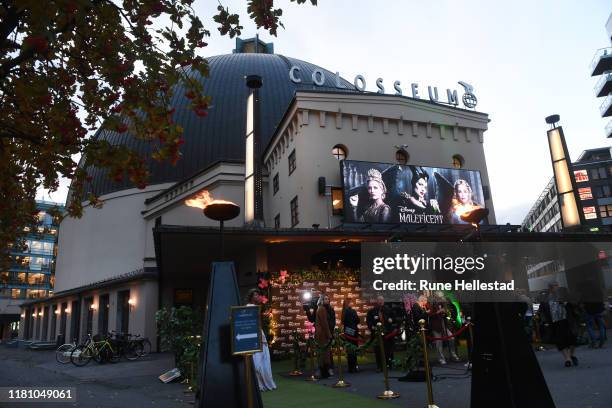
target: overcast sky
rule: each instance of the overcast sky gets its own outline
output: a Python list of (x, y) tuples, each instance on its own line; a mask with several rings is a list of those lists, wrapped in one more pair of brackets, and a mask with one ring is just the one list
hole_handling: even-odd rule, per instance
[[(576, 159), (584, 149), (609, 146), (611, 140), (605, 138), (604, 129), (607, 122), (599, 116), (599, 107), (603, 100), (594, 96), (593, 88), (598, 78), (590, 77), (590, 63), (597, 49), (611, 46), (604, 26), (612, 10), (609, 0), (566, 1), (520, 0), (512, 2), (473, 0), (405, 0), (401, 1), (319, 0), (319, 6), (299, 5), (285, 1), (276, 1), (275, 6), (283, 8), (285, 30), (280, 30), (276, 38), (262, 31), (259, 38), (274, 43), (275, 52), (317, 64), (352, 81), (357, 73), (366, 77), (368, 90), (375, 91), (375, 78), (382, 77), (389, 94), (394, 80), (401, 80), (405, 95), (414, 81), (422, 88), (432, 85), (443, 91), (447, 88), (462, 90), (457, 81), (462, 80), (472, 84), (478, 100), (477, 110), (488, 113), (491, 120), (485, 136), (485, 152), (497, 222), (519, 224), (552, 176), (552, 172), (546, 139), (545, 117), (554, 113), (560, 114), (572, 159)], [(215, 12), (216, 2), (196, 0), (196, 10), (213, 35), (202, 56), (231, 53), (236, 40), (219, 36), (211, 17)], [(256, 32), (254, 25), (249, 22), (244, 1), (221, 1), (233, 12), (239, 12), (244, 28), (241, 38), (253, 37)], [(63, 202), (67, 191), (63, 188), (45, 199)]]

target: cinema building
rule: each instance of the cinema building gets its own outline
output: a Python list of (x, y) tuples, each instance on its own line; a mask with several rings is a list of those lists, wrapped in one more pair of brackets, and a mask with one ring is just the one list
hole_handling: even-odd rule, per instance
[[(273, 53), (273, 46), (257, 39), (239, 40), (233, 54), (209, 57), (210, 78), (202, 81), (213, 101), (207, 118), (199, 118), (188, 108), (189, 100), (179, 91), (174, 95), (175, 121), (185, 128), (183, 157), (175, 166), (153, 163), (150, 184), (143, 191), (111, 180), (101, 169), (87, 169), (93, 177), (90, 188), (105, 201), (101, 210), (86, 206), (82, 219), (67, 218), (61, 223), (54, 296), (22, 304), (23, 312), (28, 316), (50, 306), (59, 319), (55, 329), (30, 340), (83, 337), (88, 332), (122, 331), (156, 338), (155, 312), (160, 308), (181, 305), (201, 306), (204, 302), (210, 263), (224, 256), (234, 261), (241, 291), (256, 286), (262, 273), (319, 280), (329, 275), (331, 288), (343, 275), (350, 282), (359, 268), (359, 243), (368, 241), (381, 242), (402, 235), (412, 240), (460, 239), (472, 226), (454, 225), (449, 212), (455, 183), (460, 179), (469, 184), (471, 201), (490, 210), (483, 233), (507, 234), (508, 227), (495, 226), (495, 215), (483, 146), (489, 121), (488, 115), (464, 106), (474, 106), (476, 99), (470, 86), (463, 95), (427, 84), (402, 86), (404, 95), (359, 91), (367, 77), (348, 82), (335, 73), (301, 60)], [(235, 202), (242, 210), (238, 217), (225, 223), (224, 254), (220, 255), (219, 224), (203, 215), (202, 209), (186, 205), (186, 200), (205, 197)], [(145, 152), (150, 147), (128, 136), (104, 130), (95, 136)], [(244, 82), (247, 75), (258, 75), (262, 81), (253, 115), (247, 115), (247, 101), (251, 91)], [(423, 210), (414, 210), (403, 192), (414, 192), (411, 182), (424, 179)], [(386, 212), (369, 202), (368, 186), (374, 179), (383, 190)], [(248, 145), (251, 130), (258, 135), (254, 145)], [(432, 91), (438, 102), (426, 97)], [(442, 103), (448, 94), (452, 104)], [(338, 288), (338, 294), (354, 290)], [(255, 184), (248, 182), (254, 173)]]

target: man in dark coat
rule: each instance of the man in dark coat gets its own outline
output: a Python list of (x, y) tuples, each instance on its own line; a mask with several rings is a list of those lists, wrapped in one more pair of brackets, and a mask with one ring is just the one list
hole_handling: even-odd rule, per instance
[[(375, 335), (378, 323), (382, 323), (383, 329), (384, 361), (385, 359), (387, 366), (390, 366), (393, 359), (393, 354), (395, 343), (395, 336), (386, 339), (385, 336), (393, 332), (396, 328), (394, 315), (390, 307), (385, 304), (384, 296), (380, 295), (376, 298), (374, 307), (368, 311), (366, 319), (367, 320), (367, 324), (372, 336)], [(377, 366), (377, 371), (381, 371), (383, 367), (382, 364), (383, 358), (380, 354), (380, 346), (376, 344), (375, 349), (376, 362)]]
[[(356, 346), (358, 345), (358, 325), (360, 321), (358, 314), (352, 307), (352, 301), (348, 299), (344, 301), (342, 316), (342, 323), (346, 341)], [(357, 372), (357, 356), (355, 352), (347, 351), (347, 356), (348, 370), (350, 373)]]

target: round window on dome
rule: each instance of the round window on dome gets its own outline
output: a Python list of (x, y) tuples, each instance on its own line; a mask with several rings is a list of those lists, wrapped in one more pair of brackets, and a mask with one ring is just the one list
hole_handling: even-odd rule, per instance
[(463, 168), (465, 162), (463, 157), (462, 156), (457, 154), (452, 157), (452, 164), (453, 168), (459, 169)]
[(348, 151), (346, 147), (343, 145), (338, 144), (340, 145), (335, 145), (332, 149), (332, 155), (338, 160), (342, 160), (346, 159), (348, 155)]
[(400, 149), (396, 151), (395, 157), (396, 163), (400, 165), (404, 165), (408, 163), (409, 158), (409, 154), (403, 149)]

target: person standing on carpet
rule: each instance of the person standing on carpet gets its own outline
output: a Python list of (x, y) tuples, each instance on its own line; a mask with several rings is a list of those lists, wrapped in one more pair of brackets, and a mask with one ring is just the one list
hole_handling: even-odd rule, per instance
[[(270, 355), (265, 333), (262, 331), (261, 335), (262, 341), (262, 351), (253, 354), (253, 364), (260, 391), (264, 391), (275, 390), (277, 387), (273, 379), (271, 368)], [(260, 295), (258, 289), (251, 289), (247, 295), (247, 306), (256, 306), (261, 304)]]

